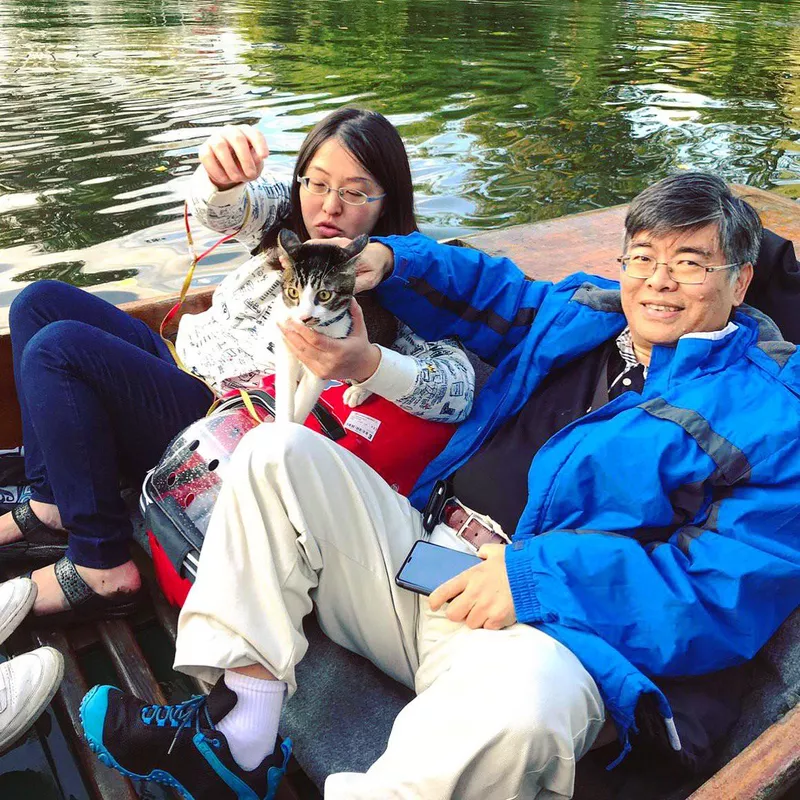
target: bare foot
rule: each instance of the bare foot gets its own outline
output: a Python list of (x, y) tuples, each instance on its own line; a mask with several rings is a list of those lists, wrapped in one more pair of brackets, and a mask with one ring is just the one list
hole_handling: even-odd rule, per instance
[[(133, 561), (129, 561), (119, 566), (109, 569), (94, 569), (76, 565), (76, 569), (85, 582), (100, 596), (112, 596), (135, 593), (141, 586), (140, 574)], [(43, 615), (54, 613), (68, 609), (69, 605), (55, 576), (54, 565), (50, 565), (32, 572), (32, 578), (39, 588), (33, 610), (36, 615)]]
[[(58, 530), (64, 530), (58, 509), (55, 505), (32, 500), (30, 502), (31, 509), (37, 518), (48, 527)], [(22, 540), (22, 535), (10, 512), (0, 517), (0, 545)]]

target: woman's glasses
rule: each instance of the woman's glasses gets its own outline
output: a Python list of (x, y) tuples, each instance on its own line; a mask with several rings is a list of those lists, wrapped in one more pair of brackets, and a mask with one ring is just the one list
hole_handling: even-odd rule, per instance
[(320, 196), (328, 194), (331, 191), (335, 191), (338, 195), (342, 202), (349, 205), (358, 206), (377, 201), (385, 197), (386, 193), (376, 196), (370, 196), (359, 190), (343, 187), (334, 189), (326, 183), (318, 179), (307, 176), (298, 176), (297, 180), (304, 189), (312, 194)]

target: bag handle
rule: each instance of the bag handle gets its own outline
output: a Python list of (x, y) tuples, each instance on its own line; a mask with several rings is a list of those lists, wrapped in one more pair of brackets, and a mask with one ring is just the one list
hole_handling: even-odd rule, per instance
[[(274, 419), (276, 408), (275, 398), (269, 392), (258, 389), (247, 390), (239, 389), (239, 396), (225, 399), (219, 398), (208, 411), (207, 416), (218, 410), (226, 410), (237, 405), (239, 401), (245, 407), (249, 414), (260, 425), (263, 421), (257, 414), (253, 400), (255, 398), (259, 405), (263, 406)], [(315, 405), (311, 412), (321, 428), (323, 434), (333, 441), (338, 441), (346, 436), (346, 431), (337, 416), (320, 400)]]

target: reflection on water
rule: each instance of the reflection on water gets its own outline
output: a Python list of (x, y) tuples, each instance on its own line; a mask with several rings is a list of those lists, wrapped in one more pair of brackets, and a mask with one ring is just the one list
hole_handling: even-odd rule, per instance
[[(626, 201), (646, 184), (678, 167), (698, 167), (800, 199), (800, 0), (701, 2), (637, 0), (520, 0), (516, 2), (441, 0), (231, 0), (225, 4), (190, 0), (130, 0), (123, 4), (86, 0), (7, 0), (0, 8), (0, 305), (5, 305), (25, 281), (50, 275), (118, 297), (145, 296), (179, 287), (184, 244), (179, 217), (185, 182), (196, 164), (196, 148), (214, 127), (233, 122), (257, 123), (267, 136), (275, 169), (287, 173), (306, 130), (334, 107), (355, 101), (386, 113), (399, 127), (411, 154), (419, 216), (426, 232), (442, 236), (550, 217)], [(214, 283), (242, 251), (231, 245), (217, 262), (205, 265), (201, 279)]]

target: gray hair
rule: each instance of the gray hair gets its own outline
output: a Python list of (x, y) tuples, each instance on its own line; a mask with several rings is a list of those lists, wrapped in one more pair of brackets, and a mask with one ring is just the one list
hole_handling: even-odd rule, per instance
[[(718, 176), (708, 173), (693, 171), (673, 174), (644, 190), (631, 202), (626, 216), (624, 246), (626, 250), (631, 238), (645, 230), (659, 236), (680, 229), (690, 231), (712, 224), (717, 224), (719, 243), (727, 263), (756, 263), (763, 231), (762, 223), (756, 211), (746, 201), (733, 195), (728, 185)], [(730, 272), (732, 281), (739, 270), (733, 268)]]

